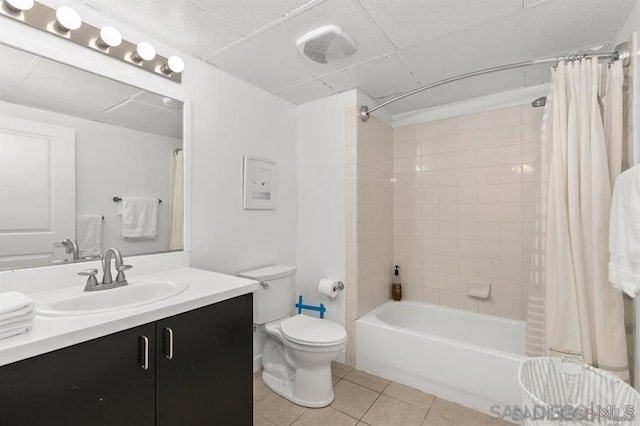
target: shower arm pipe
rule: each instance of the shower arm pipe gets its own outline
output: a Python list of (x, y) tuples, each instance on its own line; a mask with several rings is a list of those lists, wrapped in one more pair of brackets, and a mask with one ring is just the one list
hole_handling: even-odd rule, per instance
[(505, 70), (520, 68), (530, 66), (546, 64), (556, 64), (561, 61), (571, 61), (586, 58), (595, 58), (599, 60), (607, 59), (613, 61), (620, 59), (625, 67), (629, 65), (631, 54), (629, 44), (624, 42), (617, 46), (613, 52), (600, 54), (587, 54), (547, 58), (529, 61), (515, 63), (492, 67), (459, 75), (438, 81), (415, 89), (388, 100), (371, 108), (365, 105), (361, 106), (359, 110), (359, 115), (362, 121), (367, 121), (371, 113), (392, 103), (423, 91), (442, 85), (459, 80)]

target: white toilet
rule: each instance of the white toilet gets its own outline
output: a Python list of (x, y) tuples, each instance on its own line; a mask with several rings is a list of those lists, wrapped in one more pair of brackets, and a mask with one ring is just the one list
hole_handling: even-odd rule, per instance
[(254, 295), (254, 323), (266, 330), (266, 339), (262, 353), (263, 381), (270, 389), (297, 404), (308, 407), (323, 407), (329, 405), (334, 399), (331, 370), (331, 361), (344, 350), (347, 338), (346, 330), (340, 325), (331, 321), (303, 314), (293, 315), (295, 302), (295, 283), (294, 278), (296, 266), (276, 265), (240, 273), (239, 276), (259, 281), (261, 285)]

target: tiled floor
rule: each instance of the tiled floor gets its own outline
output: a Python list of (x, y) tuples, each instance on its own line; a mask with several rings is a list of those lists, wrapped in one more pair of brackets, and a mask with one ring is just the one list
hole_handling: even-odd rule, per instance
[(259, 372), (254, 375), (254, 426), (314, 425), (347, 426), (361, 425), (382, 426), (404, 426), (417, 425), (440, 426), (465, 426), (506, 425), (510, 424), (475, 411), (405, 386), (338, 363), (332, 363), (335, 399), (330, 406), (318, 409), (301, 407), (275, 394), (263, 384)]

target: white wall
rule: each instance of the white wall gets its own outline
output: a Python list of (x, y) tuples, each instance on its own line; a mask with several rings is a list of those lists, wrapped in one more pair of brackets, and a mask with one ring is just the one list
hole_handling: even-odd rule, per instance
[[(638, 69), (640, 65), (640, 47), (638, 44), (640, 33), (640, 6), (637, 1), (635, 6), (619, 33), (615, 44), (627, 41), (635, 35), (635, 52), (633, 52), (632, 66), (634, 71), (633, 80), (631, 84), (633, 88), (633, 107), (634, 111), (633, 128), (633, 143), (634, 164), (640, 164), (640, 77)], [(634, 384), (637, 389), (640, 385), (640, 329), (637, 324), (640, 324), (640, 303), (634, 299), (635, 307), (635, 318), (634, 322), (635, 330), (635, 372)]]
[(326, 317), (344, 325), (345, 319), (345, 295), (343, 291), (334, 299), (319, 295), (317, 289), (318, 281), (323, 278), (345, 281), (345, 163), (346, 109), (355, 106), (357, 101), (357, 92), (353, 90), (298, 106), (297, 110), (298, 168), (298, 189), (297, 266), (297, 281), (298, 293), (304, 295), (305, 303), (310, 304), (324, 303), (327, 308)]
[[(186, 62), (182, 84), (177, 84), (70, 42), (11, 20), (3, 19), (0, 28), (0, 42), (20, 48), (158, 93), (189, 102), (186, 109), (192, 111), (191, 121), (186, 121), (185, 133), (190, 136), (185, 141), (187, 180), (192, 182), (191, 189), (187, 194), (187, 228), (192, 227), (191, 242), (186, 235), (186, 244), (191, 247), (191, 262), (192, 266), (234, 274), (245, 269), (272, 263), (296, 263), (296, 107), (291, 104), (224, 73), (209, 65), (166, 46), (75, 3), (68, 0), (47, 0), (42, 2), (52, 7), (67, 5), (77, 9), (85, 21), (95, 26), (112, 25), (120, 30), (124, 38), (134, 42), (149, 40), (162, 56), (181, 55)], [(243, 211), (241, 203), (243, 154), (253, 154), (278, 161), (278, 208), (272, 211)]]
[[(295, 264), (297, 188), (296, 175), (296, 117), (295, 106), (206, 66), (202, 66), (200, 80), (204, 84), (194, 85), (194, 130), (192, 174), (192, 266), (233, 274), (258, 267), (276, 263)], [(242, 210), (243, 157), (244, 153), (275, 160), (277, 164), (277, 208), (273, 210)]]
[[(73, 128), (76, 133), (76, 214), (99, 214), (104, 216), (103, 227), (103, 251), (111, 247), (118, 247), (124, 255), (164, 251), (169, 249), (169, 228), (171, 207), (170, 190), (170, 160), (174, 149), (182, 146), (182, 140), (147, 133), (38, 109), (4, 102), (0, 102), (0, 115), (26, 119)], [(121, 220), (117, 213), (118, 205), (111, 200), (116, 195), (136, 195), (157, 197), (163, 201), (159, 208), (158, 221), (158, 236), (151, 240), (125, 240), (120, 236)], [(71, 234), (69, 238), (78, 238)]]

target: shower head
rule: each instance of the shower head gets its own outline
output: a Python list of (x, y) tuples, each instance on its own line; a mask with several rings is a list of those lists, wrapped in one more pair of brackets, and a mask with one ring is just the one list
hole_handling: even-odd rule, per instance
[(543, 97), (538, 98), (531, 102), (531, 106), (535, 108), (545, 106), (546, 102), (546, 97), (543, 96)]

